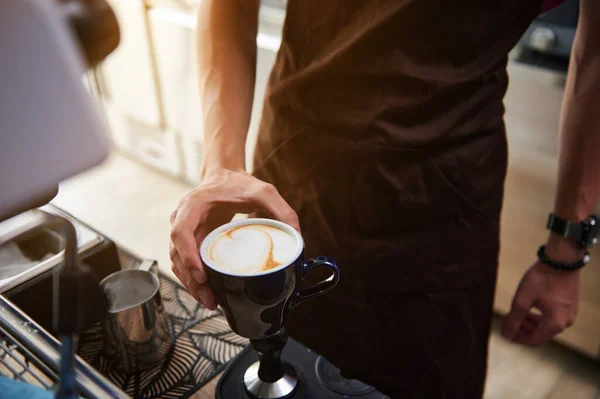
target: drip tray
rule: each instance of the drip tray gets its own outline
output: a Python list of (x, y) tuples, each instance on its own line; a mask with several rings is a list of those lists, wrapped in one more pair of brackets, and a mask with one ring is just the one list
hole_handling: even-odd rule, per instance
[[(287, 398), (293, 399), (297, 398), (308, 399), (334, 399), (345, 398), (368, 399), (390, 399), (385, 395), (378, 392), (373, 388), (354, 380), (343, 379), (337, 369), (323, 358), (298, 342), (290, 338), (287, 343), (282, 355), (283, 360), (294, 367), (299, 377), (299, 383), (295, 393)], [(252, 347), (248, 346), (234, 358), (218, 382), (215, 394), (215, 399), (228, 399), (232, 398), (251, 399), (246, 392), (243, 382), (245, 370), (259, 359), (258, 355)]]
[[(57, 231), (47, 228), (38, 228), (0, 248), (0, 293), (5, 293), (36, 277), (49, 272), (63, 263), (63, 252), (65, 245), (64, 239)], [(51, 205), (46, 205), (38, 209), (54, 214), (65, 217), (73, 223), (77, 235), (78, 253), (80, 255), (105, 241), (102, 236), (55, 207)], [(11, 219), (0, 223), (0, 236), (5, 229), (11, 229)]]

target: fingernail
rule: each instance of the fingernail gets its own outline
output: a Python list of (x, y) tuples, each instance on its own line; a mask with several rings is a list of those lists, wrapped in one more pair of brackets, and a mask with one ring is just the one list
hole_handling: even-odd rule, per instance
[(213, 311), (217, 309), (217, 304), (216, 300), (213, 300), (207, 307), (208, 309), (213, 310)]
[(204, 293), (205, 292), (201, 289), (199, 289), (196, 293), (197, 299), (198, 299), (204, 304), (205, 304)]
[(203, 273), (198, 270), (192, 270), (191, 273), (193, 277), (198, 283), (202, 284), (206, 282), (206, 279), (204, 273)]

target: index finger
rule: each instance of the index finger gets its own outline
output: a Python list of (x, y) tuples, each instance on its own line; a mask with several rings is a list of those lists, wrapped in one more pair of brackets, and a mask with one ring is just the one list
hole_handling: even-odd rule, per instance
[(272, 217), (293, 227), (300, 232), (300, 226), (298, 217), (296, 213), (280, 194), (273, 184), (265, 183), (251, 192), (248, 199), (253, 203), (259, 206), (269, 213)]
[(516, 336), (519, 331), (524, 318), (528, 315), (533, 301), (529, 298), (525, 296), (524, 292), (519, 289), (515, 295), (510, 312), (504, 319), (503, 332), (504, 337), (511, 340)]

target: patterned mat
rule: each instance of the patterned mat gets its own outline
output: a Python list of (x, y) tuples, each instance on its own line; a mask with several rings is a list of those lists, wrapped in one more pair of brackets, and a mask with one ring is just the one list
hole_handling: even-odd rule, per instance
[(163, 275), (159, 275), (162, 298), (175, 340), (175, 345), (163, 363), (150, 370), (134, 373), (124, 373), (112, 368), (114, 361), (103, 351), (104, 345), (100, 324), (96, 325), (80, 337), (79, 355), (132, 397), (148, 399), (153, 398), (188, 398), (225, 368), (228, 362), (248, 344), (247, 340), (237, 335), (231, 331), (223, 314), (219, 311), (210, 311), (199, 305), (189, 293), (178, 284)]

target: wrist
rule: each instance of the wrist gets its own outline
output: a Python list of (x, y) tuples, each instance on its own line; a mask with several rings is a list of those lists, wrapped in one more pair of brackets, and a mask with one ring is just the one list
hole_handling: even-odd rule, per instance
[(558, 235), (551, 232), (546, 243), (546, 247), (545, 251), (548, 257), (558, 262), (565, 262), (569, 263), (578, 261), (582, 259), (586, 253), (586, 249), (582, 247), (572, 240)]
[(200, 180), (205, 181), (211, 177), (221, 175), (227, 172), (245, 172), (245, 168), (241, 167), (239, 164), (229, 163), (208, 162), (204, 162), (200, 170)]
[(227, 151), (205, 151), (200, 171), (200, 179), (203, 180), (216, 174), (220, 174), (225, 171), (244, 172), (245, 170), (245, 157), (242, 155), (234, 153), (231, 150)]
[(561, 280), (568, 278), (572, 278), (579, 279), (581, 274), (581, 268), (577, 268), (574, 270), (562, 270), (548, 265), (543, 263), (542, 261), (538, 260), (533, 267), (536, 271), (543, 274), (547, 276), (555, 276)]
[(202, 160), (202, 164), (200, 170), (200, 176), (201, 180), (216, 173), (223, 171), (229, 171), (242, 172), (246, 170), (245, 147), (245, 140), (239, 140), (235, 137), (231, 137), (218, 134), (215, 134), (206, 136), (203, 149)]

